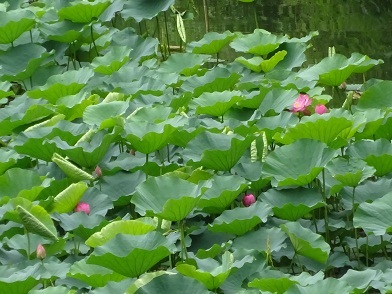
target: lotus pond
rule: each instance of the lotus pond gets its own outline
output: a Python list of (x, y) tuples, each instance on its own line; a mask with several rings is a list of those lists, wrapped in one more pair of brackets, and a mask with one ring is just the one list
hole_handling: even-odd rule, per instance
[[(392, 81), (371, 79), (365, 72), (383, 62), (359, 53), (345, 56), (332, 52), (317, 64), (307, 65), (306, 54), (318, 32), (312, 32), (299, 38), (273, 34), (262, 29), (246, 34), (235, 32), (209, 33), (199, 40), (186, 43), (182, 15), (173, 7), (174, 1), (133, 0), (57, 1), (27, 1), (0, 2), (0, 219), (0, 286), (3, 294), (117, 293), (392, 293), (392, 144)], [(163, 14), (174, 19), (184, 43), (176, 54), (165, 40), (145, 35), (130, 27), (117, 28), (118, 20), (134, 20), (142, 24)], [(225, 47), (234, 50), (238, 57), (233, 61), (222, 60), (218, 55)], [(364, 83), (351, 89), (344, 81), (359, 76)]]

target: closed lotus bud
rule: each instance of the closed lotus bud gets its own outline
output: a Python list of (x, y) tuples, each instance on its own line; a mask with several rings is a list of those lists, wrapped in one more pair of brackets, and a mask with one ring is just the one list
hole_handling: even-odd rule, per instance
[(84, 212), (89, 215), (90, 213), (90, 205), (88, 203), (84, 202), (79, 202), (76, 207), (75, 210), (75, 212)]
[(100, 178), (102, 175), (102, 171), (100, 167), (98, 166), (97, 165), (94, 171), (95, 175)]
[(129, 151), (130, 155), (136, 156), (135, 155), (135, 151), (136, 150), (132, 149)]
[(322, 114), (326, 113), (328, 110), (326, 106), (322, 104), (318, 104), (315, 108), (315, 111), (316, 113), (321, 115)]
[(46, 251), (44, 247), (43, 247), (41, 243), (39, 244), (38, 245), (36, 251), (37, 258), (41, 259), (42, 261), (46, 256)]
[(255, 203), (256, 200), (254, 195), (252, 194), (248, 194), (244, 196), (242, 200), (244, 206), (248, 207), (254, 203)]

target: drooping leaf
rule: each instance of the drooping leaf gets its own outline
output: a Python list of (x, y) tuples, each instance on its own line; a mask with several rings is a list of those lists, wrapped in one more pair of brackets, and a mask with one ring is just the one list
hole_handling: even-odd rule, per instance
[(5, 12), (6, 11), (0, 11), (0, 44), (9, 44), (15, 41), (21, 35), (25, 32), (29, 30), (34, 26), (35, 22), (35, 16), (33, 12), (29, 10), (25, 9), (16, 9), (18, 10), (13, 10)]
[(266, 60), (258, 56), (256, 56), (250, 59), (247, 59), (241, 56), (241, 57), (236, 58), (236, 61), (244, 65), (251, 70), (255, 72), (259, 72), (262, 71), (266, 73), (272, 70), (279, 62), (283, 60), (287, 53), (285, 50), (275, 53), (275, 55), (270, 58)]
[(196, 114), (206, 114), (214, 116), (220, 117), (228, 111), (235, 104), (242, 99), (241, 92), (237, 91), (225, 91), (221, 92), (215, 92), (209, 93), (207, 92), (202, 94), (197, 98), (190, 103), (190, 107), (195, 108)]
[(155, 16), (162, 11), (168, 10), (170, 6), (174, 4), (174, 0), (154, 1), (156, 0), (136, 0), (125, 3), (124, 8), (121, 12), (121, 15), (126, 19), (130, 17), (134, 18), (137, 22), (141, 22), (144, 19), (151, 19)]
[(71, 178), (78, 180), (88, 180), (93, 181), (95, 178), (91, 175), (87, 173), (70, 162), (55, 152), (52, 157), (52, 161), (57, 164), (64, 173)]
[(66, 19), (76, 23), (88, 23), (95, 19), (99, 17), (112, 2), (109, 0), (97, 0), (93, 2), (71, 2), (71, 5), (62, 8), (57, 11), (57, 13), (61, 19)]
[(300, 139), (289, 145), (286, 145), (276, 149), (267, 155), (263, 170), (266, 174), (272, 176), (273, 178), (272, 182), (274, 186), (296, 185), (301, 186), (310, 183), (322, 170), (326, 165), (335, 155), (336, 151), (328, 148), (326, 144), (318, 141), (307, 139)]
[(110, 51), (103, 56), (95, 57), (91, 64), (94, 69), (94, 71), (105, 75), (111, 75), (119, 69), (129, 60), (129, 56), (131, 49), (124, 46), (112, 46)]
[(199, 69), (207, 59), (207, 56), (199, 54), (181, 53), (173, 54), (165, 61), (161, 64), (158, 70), (164, 73), (171, 73), (175, 72), (182, 75), (187, 76), (191, 76), (197, 73)]
[(175, 250), (173, 243), (171, 243), (162, 235), (155, 231), (142, 235), (129, 235), (119, 234), (101, 246), (96, 247), (91, 255), (86, 260), (87, 264), (96, 264), (105, 267), (125, 276), (132, 277), (137, 277), (144, 273)]
[(257, 201), (249, 207), (238, 207), (231, 210), (226, 210), (209, 225), (209, 230), (216, 232), (222, 232), (229, 233), (237, 235), (242, 235), (250, 230), (262, 222), (266, 222), (268, 216), (272, 215), (272, 208), (268, 205), (259, 201)]
[(179, 221), (185, 218), (196, 205), (202, 193), (201, 187), (180, 178), (169, 176), (161, 176), (159, 177), (151, 177), (137, 187), (134, 195), (131, 200), (135, 205), (138, 211), (143, 214), (152, 214), (171, 221)]
[(202, 39), (198, 41), (190, 43), (188, 49), (194, 53), (201, 54), (217, 54), (225, 46), (237, 36), (235, 34), (228, 31), (223, 32), (225, 33), (210, 32), (204, 35)]
[(380, 198), (375, 200), (371, 203), (361, 203), (357, 208), (354, 214), (353, 222), (355, 227), (361, 228), (368, 234), (373, 234), (379, 236), (381, 236), (387, 233), (392, 232), (392, 216), (390, 212), (392, 207), (392, 193), (388, 193)]
[(297, 254), (304, 256), (324, 264), (326, 263), (330, 252), (330, 246), (326, 243), (321, 235), (315, 233), (309, 229), (302, 227), (300, 223), (294, 222), (286, 223), (280, 226), (282, 229), (289, 237), (296, 253)]

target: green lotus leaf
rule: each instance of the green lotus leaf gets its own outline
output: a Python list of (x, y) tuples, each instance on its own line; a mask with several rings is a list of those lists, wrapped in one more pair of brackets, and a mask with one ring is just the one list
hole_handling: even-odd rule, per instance
[(152, 214), (171, 221), (179, 221), (185, 218), (192, 210), (196, 205), (202, 193), (201, 187), (180, 178), (169, 176), (162, 176), (158, 177), (151, 177), (141, 184), (137, 186), (136, 191), (131, 200), (131, 202), (135, 204), (137, 210), (142, 214)]
[(52, 53), (48, 53), (44, 47), (34, 44), (23, 44), (25, 45), (20, 45), (7, 50), (4, 54), (0, 55), (0, 63), (2, 66), (2, 73), (1, 78), (2, 80), (13, 81), (17, 80), (22, 81), (27, 79), (33, 75), (34, 73), (41, 65)]
[(183, 157), (188, 160), (188, 165), (201, 166), (216, 170), (226, 171), (231, 169), (238, 161), (245, 151), (250, 145), (253, 140), (252, 135), (245, 138), (235, 134), (226, 134), (218, 133), (218, 134), (207, 132), (203, 132), (198, 135), (192, 140), (187, 145), (183, 152)]
[(63, 7), (57, 11), (58, 16), (63, 20), (65, 19), (77, 23), (88, 23), (97, 18), (102, 14), (111, 3), (111, 0), (96, 0), (93, 2), (71, 2), (71, 6)]
[(86, 125), (73, 123), (61, 120), (52, 126), (48, 125), (35, 125), (31, 127), (24, 132), (18, 134), (13, 144), (14, 149), (19, 153), (28, 155), (35, 158), (41, 159), (45, 161), (51, 161), (53, 153), (63, 153), (63, 150), (58, 146), (56, 142), (52, 141), (53, 138), (58, 137), (57, 142), (61, 142), (62, 146), (64, 140), (67, 144), (74, 145), (78, 141), (83, 134), (87, 132), (88, 128)]
[(197, 238), (193, 238), (191, 246), (189, 250), (196, 253), (196, 257), (201, 259), (210, 258), (214, 258), (221, 255), (223, 252), (227, 251), (227, 249), (231, 247), (231, 240), (234, 236), (230, 234), (220, 233), (213, 232), (209, 230), (205, 230), (202, 234), (197, 236)]
[(53, 240), (58, 240), (57, 231), (51, 218), (48, 212), (42, 207), (38, 205), (32, 205), (30, 209), (26, 209), (18, 205), (16, 208), (20, 218), (27, 231), (49, 238)]
[(300, 139), (289, 145), (283, 146), (273, 151), (267, 155), (263, 169), (264, 173), (273, 177), (272, 184), (275, 186), (295, 185), (302, 186), (307, 184), (313, 181), (331, 159), (336, 155), (336, 151), (328, 148), (327, 145), (321, 142), (309, 139)]
[(283, 60), (287, 53), (287, 52), (283, 50), (284, 51), (279, 51), (272, 56), (272, 57), (267, 60), (264, 59), (258, 56), (252, 57), (251, 59), (247, 59), (243, 57), (242, 56), (235, 59), (238, 62), (244, 65), (251, 70), (255, 72), (260, 72), (262, 71), (266, 73), (267, 72), (271, 71), (279, 62)]
[(14, 95), (14, 93), (15, 92), (11, 91), (11, 86), (12, 84), (8, 82), (0, 82), (0, 99), (6, 97)]
[(347, 153), (352, 157), (364, 160), (368, 165), (373, 167), (376, 169), (375, 176), (381, 177), (391, 172), (392, 172), (392, 147), (389, 141), (385, 139), (379, 139), (375, 141), (366, 141), (364, 140), (358, 141), (348, 147)]
[(33, 202), (39, 194), (43, 189), (49, 185), (49, 181), (45, 177), (41, 177), (36, 171), (18, 168), (14, 168), (7, 170), (4, 174), (0, 176), (0, 195), (14, 198), (17, 197), (22, 197), (27, 199)]
[(383, 123), (386, 116), (386, 111), (384, 111), (380, 109), (376, 109), (370, 108), (371, 109), (366, 109), (366, 122), (363, 129), (362, 128), (358, 129), (355, 135), (356, 140), (365, 139), (373, 139), (376, 137), (375, 134), (380, 127)]
[(195, 107), (196, 114), (206, 114), (214, 116), (220, 117), (228, 111), (235, 104), (242, 99), (241, 92), (239, 91), (224, 91), (222, 92), (217, 92), (209, 93), (207, 92), (202, 94), (197, 98), (196, 98), (190, 103), (190, 107)]
[(106, 285), (110, 281), (120, 281), (125, 279), (126, 277), (119, 274), (108, 269), (104, 267), (92, 264), (87, 264), (85, 260), (80, 260), (80, 261), (73, 263), (67, 276), (75, 279), (80, 280), (94, 287), (102, 287)]
[(382, 271), (378, 269), (377, 270), (368, 268), (366, 270), (360, 271), (349, 269), (346, 274), (341, 277), (340, 280), (355, 288), (356, 289), (363, 291), (367, 291), (369, 289), (370, 285), (374, 283), (375, 281), (379, 281), (382, 277)]
[(168, 59), (162, 63), (158, 69), (158, 71), (165, 73), (177, 73), (181, 75), (187, 76), (191, 76), (197, 73), (202, 65), (208, 60), (208, 56), (199, 54), (183, 53), (171, 54)]
[(216, 175), (211, 178), (212, 187), (206, 191), (200, 199), (197, 206), (206, 212), (211, 213), (222, 213), (237, 197), (241, 193), (247, 188), (247, 183), (244, 178), (234, 175), (218, 176)]
[(216, 289), (226, 280), (233, 268), (233, 256), (230, 252), (226, 251), (222, 256), (222, 264), (220, 264), (215, 260), (210, 258), (201, 260), (197, 259), (196, 258), (197, 266), (196, 268), (194, 265), (183, 263), (176, 266), (177, 271), (186, 276), (191, 277), (199, 281), (204, 284), (207, 289), (212, 290)]
[[(154, 123), (158, 123), (166, 121), (172, 113), (173, 111), (171, 107), (169, 107), (162, 105), (152, 105), (154, 106), (148, 105), (150, 106), (144, 106), (136, 109), (127, 119), (131, 120), (132, 121), (138, 121)], [(181, 119), (186, 119), (183, 117), (181, 117)]]
[(375, 169), (369, 166), (362, 160), (354, 158), (349, 160), (340, 157), (332, 159), (326, 166), (326, 169), (333, 177), (344, 185), (350, 187), (354, 187), (358, 186), (361, 182), (370, 177), (374, 175)]
[(70, 289), (64, 286), (53, 286), (45, 289), (35, 290), (33, 290), (29, 291), (29, 294), (70, 294)]
[(5, 12), (6, 11), (0, 11), (0, 44), (9, 44), (14, 42), (20, 36), (25, 32), (31, 30), (35, 24), (35, 15), (32, 11), (24, 9), (16, 9), (18, 10), (13, 10)]
[(266, 222), (268, 216), (272, 215), (272, 208), (267, 204), (258, 201), (249, 207), (238, 207), (231, 210), (226, 210), (209, 225), (209, 230), (216, 232), (223, 232), (238, 235), (242, 235), (249, 231), (262, 222)]
[(215, 120), (211, 118), (206, 118), (200, 119), (195, 117), (186, 118), (186, 121), (182, 127), (176, 129), (169, 139), (170, 143), (177, 146), (184, 147), (193, 139), (199, 134), (207, 129), (211, 132), (221, 132), (221, 125)]
[(371, 203), (364, 202), (359, 205), (354, 213), (353, 223), (355, 228), (361, 228), (368, 234), (373, 234), (377, 236), (381, 236), (386, 234), (392, 232), (392, 216), (390, 212), (392, 207), (392, 193), (388, 193), (380, 198), (375, 200)]
[(93, 181), (95, 178), (91, 175), (79, 168), (69, 161), (58, 154), (54, 153), (52, 157), (52, 161), (57, 164), (62, 171), (69, 177), (76, 180), (88, 180)]
[(20, 270), (16, 273), (12, 273), (14, 274), (6, 278), (0, 278), (0, 285), (1, 289), (7, 293), (12, 294), (16, 294), (27, 293), (40, 283), (39, 279), (35, 279), (34, 277), (28, 276), (27, 277), (25, 273), (21, 278)]
[[(281, 132), (286, 129), (296, 125), (298, 122), (298, 117), (293, 114), (294, 113), (282, 111), (279, 115), (273, 116), (268, 116), (266, 117), (262, 116), (257, 120), (255, 125), (260, 131), (264, 131), (266, 135), (268, 141), (272, 141), (272, 136), (276, 133)], [(251, 118), (249, 121), (253, 120)]]
[(199, 54), (215, 54), (219, 53), (222, 49), (236, 37), (236, 34), (232, 33), (228, 31), (223, 32), (225, 33), (210, 32), (204, 35), (202, 39), (198, 41), (191, 42), (188, 46), (188, 50), (190, 50), (194, 53)]
[(324, 206), (323, 200), (321, 195), (319, 191), (312, 189), (296, 188), (298, 189), (293, 189), (279, 190), (271, 189), (264, 193), (260, 196), (262, 200), (271, 206), (273, 211), (274, 215), (278, 217), (286, 220), (295, 221), (306, 215), (311, 211), (317, 208)]
[(363, 93), (357, 105), (357, 109), (361, 111), (367, 110), (372, 108), (381, 109), (390, 109), (392, 105), (391, 101), (387, 97), (392, 94), (392, 81), (381, 81), (366, 89)]
[(85, 243), (91, 247), (96, 247), (101, 246), (113, 238), (118, 234), (142, 235), (152, 231), (155, 229), (155, 225), (144, 223), (138, 220), (120, 220), (112, 222), (101, 229), (101, 231), (94, 234), (87, 239)]
[(261, 56), (270, 53), (278, 48), (280, 44), (284, 43), (288, 40), (288, 36), (277, 36), (266, 31), (261, 29), (255, 29), (253, 33), (236, 38), (230, 45), (232, 48), (238, 52), (250, 53)]
[(122, 275), (129, 277), (138, 277), (156, 264), (175, 250), (174, 244), (169, 241), (162, 235), (155, 231), (142, 235), (127, 235), (119, 234), (101, 246), (96, 247), (91, 255), (86, 260), (87, 264), (94, 264), (102, 266), (112, 270)]
[(282, 294), (286, 293), (287, 290), (293, 285), (297, 284), (299, 283), (293, 280), (287, 275), (285, 275), (279, 272), (279, 274), (274, 273), (272, 276), (271, 272), (273, 271), (267, 271), (264, 273), (263, 271), (263, 277), (259, 279), (255, 279), (248, 283), (248, 286), (251, 287), (259, 289), (262, 291), (266, 291), (271, 293)]
[(228, 69), (220, 67), (216, 67), (206, 72), (206, 74), (200, 77), (196, 76), (191, 77), (186, 80), (183, 84), (181, 88), (186, 92), (193, 92), (194, 97), (198, 97), (202, 94), (206, 92), (221, 92), (227, 90), (231, 90), (238, 81), (241, 76), (235, 72), (230, 72)]
[(300, 223), (294, 222), (290, 222), (281, 225), (282, 230), (288, 235), (294, 248), (296, 254), (304, 256), (321, 263), (326, 264), (330, 251), (330, 246), (326, 243), (321, 235), (315, 233), (309, 229), (302, 227)]
[[(115, 141), (118, 135), (118, 130), (114, 129), (112, 133), (109, 133), (103, 130), (93, 133), (92, 137), (87, 141), (78, 141), (74, 146), (70, 146), (65, 142), (56, 138), (52, 140), (62, 149), (62, 153), (68, 157), (68, 158), (81, 166), (86, 167), (92, 169), (96, 167), (101, 160), (103, 158), (113, 142)], [(90, 175), (89, 177), (85, 177), (85, 179), (92, 179)]]
[(0, 115), (0, 136), (9, 135), (13, 132), (14, 129), (20, 126), (30, 124), (48, 117), (53, 114), (53, 110), (48, 107), (42, 99), (36, 100), (26, 98), (28, 97), (24, 95), (20, 96), (9, 104), (8, 107), (3, 110)]
[(69, 44), (77, 40), (81, 37), (84, 28), (84, 24), (74, 23), (65, 19), (64, 21), (61, 21), (53, 23), (48, 23), (44, 22), (40, 23), (39, 27), (40, 31), (44, 34), (47, 39), (55, 41)]
[(330, 113), (322, 115), (313, 115), (309, 117), (304, 117), (301, 122), (291, 127), (289, 127), (283, 135), (276, 134), (273, 138), (279, 142), (286, 144), (290, 144), (296, 140), (303, 138), (307, 138), (320, 141), (335, 147), (334, 144), (339, 144), (339, 138), (345, 139), (352, 133), (346, 131), (353, 129), (354, 120), (349, 118), (349, 112), (337, 110), (339, 111), (331, 111)]
[(86, 183), (84, 182), (77, 182), (79, 183), (74, 183), (72, 184), (60, 193), (54, 198), (54, 202), (52, 210), (52, 212), (65, 213), (67, 213), (73, 210), (79, 202), (83, 195), (87, 189), (88, 188)]
[[(29, 159), (24, 157), (24, 156), (17, 153), (14, 149), (2, 148), (0, 150), (0, 176), (6, 171), (16, 165), (20, 166), (24, 166), (24, 163), (29, 161)], [(4, 194), (2, 193), (0, 193), (0, 194)]]
[(271, 177), (264, 177), (262, 171), (262, 167), (263, 163), (260, 161), (252, 162), (249, 157), (246, 161), (244, 157), (232, 168), (232, 171), (251, 182), (249, 187), (253, 190), (260, 190), (264, 187), (270, 183)]
[(79, 240), (86, 240), (91, 237), (95, 233), (96, 233), (106, 225), (109, 223), (104, 216), (96, 214), (90, 212), (89, 215), (84, 212), (74, 212), (76, 213), (68, 214), (65, 213), (61, 214), (55, 214), (54, 217), (59, 223), (63, 230), (67, 232), (72, 232), (73, 235), (78, 237)]
[(160, 12), (168, 10), (170, 6), (174, 4), (174, 0), (154, 1), (156, 0), (136, 0), (125, 3), (124, 8), (121, 12), (122, 17), (126, 19), (130, 17), (134, 18), (137, 22), (141, 22), (144, 19), (151, 19), (156, 16)]
[(49, 101), (50, 103), (55, 104), (59, 98), (69, 95), (74, 95), (78, 93), (86, 84), (93, 75), (95, 73), (90, 69), (86, 67), (77, 70), (70, 70), (62, 74), (56, 75), (50, 77), (45, 85), (33, 90), (28, 92), (28, 96), (32, 98), (43, 98)]
[[(136, 187), (146, 179), (145, 173), (139, 170), (135, 172), (131, 173), (120, 171), (110, 176), (106, 176), (101, 179), (99, 184), (101, 192), (107, 194), (113, 202), (124, 201), (124, 206), (127, 202), (129, 205), (129, 196), (134, 194)], [(123, 155), (132, 160), (133, 156), (127, 153)]]
[(101, 103), (94, 105), (87, 106), (83, 113), (83, 118), (84, 122), (90, 125), (96, 125), (99, 127), (101, 126), (111, 118), (118, 116), (123, 115), (128, 108), (129, 107), (129, 103), (122, 101), (113, 101), (109, 103)]
[(352, 293), (353, 287), (350, 286), (345, 282), (339, 279), (330, 278), (326, 278), (317, 282), (313, 284), (304, 286), (300, 285), (294, 285), (285, 292), (287, 294), (309, 294), (316, 293), (320, 294), (341, 293)]
[(292, 105), (298, 96), (298, 92), (292, 89), (288, 90), (280, 88), (274, 88), (266, 94), (259, 107), (258, 112), (259, 110), (263, 116), (272, 110), (277, 114), (279, 114), (285, 109), (289, 109)]
[(110, 75), (117, 71), (127, 62), (130, 60), (129, 55), (132, 49), (125, 46), (112, 46), (110, 51), (103, 56), (95, 57), (90, 65), (94, 68), (94, 71), (105, 75)]
[[(94, 293), (97, 294), (116, 293), (125, 293), (125, 292), (129, 287), (136, 279), (134, 278), (129, 278), (118, 282), (110, 281), (103, 287), (101, 287), (94, 289)], [(146, 275), (149, 274), (148, 272)], [(144, 274), (143, 277), (145, 276)]]
[(324, 58), (321, 62), (299, 73), (299, 77), (300, 77), (306, 80), (318, 80), (319, 83), (324, 84), (330, 86), (338, 86), (347, 80), (348, 77), (353, 73), (362, 73), (379, 64), (383, 64), (383, 60), (377, 60), (369, 58), (368, 56), (357, 53), (353, 53), (350, 58), (347, 59), (346, 57), (340, 54), (334, 54), (333, 56)]
[(141, 294), (166, 293), (177, 294), (186, 293), (205, 294), (212, 293), (206, 289), (203, 284), (194, 279), (187, 277), (177, 273), (158, 271), (160, 272), (148, 273), (136, 281), (132, 286), (127, 289), (126, 294), (130, 293)]
[(284, 43), (279, 46), (279, 49), (287, 52), (287, 54), (282, 61), (281, 61), (276, 65), (274, 69), (277, 70), (283, 69), (284, 70), (292, 70), (293, 68), (302, 66), (305, 61), (306, 61), (306, 57), (305, 52), (308, 46), (306, 43), (296, 42), (291, 42), (289, 43)]

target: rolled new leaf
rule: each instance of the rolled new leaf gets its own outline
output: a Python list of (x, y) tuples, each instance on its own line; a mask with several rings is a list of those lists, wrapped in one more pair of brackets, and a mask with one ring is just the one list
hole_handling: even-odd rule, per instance
[(80, 182), (78, 183), (74, 183), (58, 194), (54, 199), (54, 203), (53, 207), (52, 212), (65, 213), (72, 211), (78, 203), (87, 189), (88, 187), (86, 183), (84, 182)]
[(28, 232), (34, 233), (57, 241), (58, 240), (57, 233), (56, 229), (52, 220), (48, 212), (42, 207), (38, 205), (33, 206), (29, 211), (22, 207), (18, 205), (16, 209), (20, 217), (23, 224)]
[(80, 169), (76, 166), (55, 152), (52, 157), (52, 161), (57, 164), (64, 173), (71, 178), (78, 180), (86, 180), (93, 181), (95, 178), (91, 175)]

